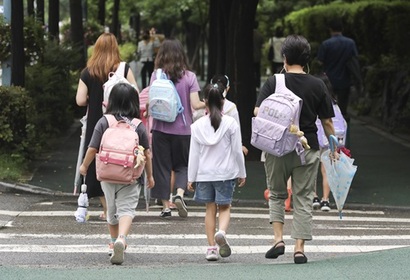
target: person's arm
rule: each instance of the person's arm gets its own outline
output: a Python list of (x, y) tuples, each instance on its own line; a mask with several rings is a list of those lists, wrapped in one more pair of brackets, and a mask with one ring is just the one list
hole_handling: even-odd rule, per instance
[[(322, 126), (327, 137), (328, 140), (330, 135), (335, 135), (335, 133), (332, 119), (330, 118), (326, 118), (328, 119), (320, 119), (322, 124)], [(337, 153), (337, 149), (335, 149), (333, 153), (329, 153), (333, 156), (333, 159), (337, 159), (339, 158), (339, 154)]]
[(321, 119), (322, 126), (327, 137), (328, 139), (330, 135), (335, 135), (335, 133), (332, 119), (330, 118), (326, 118), (328, 119)]
[(198, 92), (192, 92), (194, 93), (190, 93), (190, 101), (191, 107), (195, 110), (201, 109), (205, 108), (205, 104), (204, 102), (200, 100)]
[(94, 159), (98, 151), (96, 148), (89, 147), (87, 150), (86, 154), (82, 163), (80, 167), (80, 174), (84, 176), (86, 175), (88, 170), (89, 166)]
[(231, 145), (233, 153), (235, 154), (239, 169), (238, 180), (238, 187), (241, 187), (245, 185), (246, 181), (246, 171), (244, 157), (242, 150), (242, 146), (241, 139), (240, 129), (239, 125), (237, 125), (232, 135), (231, 136)]
[(88, 89), (85, 83), (80, 79), (78, 85), (76, 96), (76, 102), (78, 106), (87, 106), (88, 102)]
[(193, 137), (191, 137), (190, 144), (188, 166), (188, 182), (187, 186), (190, 191), (193, 191), (192, 184), (194, 182), (195, 182), (199, 166), (199, 153), (200, 147), (199, 143), (195, 141)]
[(144, 152), (144, 154), (146, 158), (145, 170), (147, 175), (148, 184), (148, 188), (153, 188), (155, 184), (154, 177), (153, 179), (152, 164), (152, 155), (150, 149), (145, 149)]

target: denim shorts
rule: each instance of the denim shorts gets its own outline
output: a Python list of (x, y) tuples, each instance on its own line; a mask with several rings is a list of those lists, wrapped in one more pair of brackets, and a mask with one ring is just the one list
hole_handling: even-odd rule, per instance
[(209, 203), (214, 202), (219, 205), (226, 205), (231, 204), (233, 196), (235, 185), (235, 180), (234, 179), (230, 180), (220, 181), (200, 182), (196, 182), (196, 185), (194, 199), (196, 202), (203, 203)]

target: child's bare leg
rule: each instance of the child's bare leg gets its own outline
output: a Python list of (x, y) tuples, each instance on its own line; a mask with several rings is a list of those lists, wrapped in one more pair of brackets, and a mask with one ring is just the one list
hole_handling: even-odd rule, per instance
[(216, 226), (216, 217), (217, 207), (215, 203), (207, 203), (206, 206), (205, 226), (206, 233), (209, 246), (216, 246), (214, 238)]

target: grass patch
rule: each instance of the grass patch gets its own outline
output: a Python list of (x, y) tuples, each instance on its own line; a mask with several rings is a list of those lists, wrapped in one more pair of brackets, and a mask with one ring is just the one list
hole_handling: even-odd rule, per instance
[(27, 171), (28, 167), (28, 163), (26, 161), (23, 157), (19, 155), (7, 154), (1, 154), (0, 157), (0, 180), (7, 181), (19, 181), (22, 177)]

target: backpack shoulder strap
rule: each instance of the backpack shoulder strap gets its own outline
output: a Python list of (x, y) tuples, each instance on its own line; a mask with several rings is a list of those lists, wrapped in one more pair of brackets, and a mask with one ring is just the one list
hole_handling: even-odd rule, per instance
[(286, 86), (285, 81), (285, 75), (283, 74), (274, 74), (275, 78), (275, 92), (278, 92), (285, 93), (289, 91)]
[(127, 63), (123, 62), (120, 62), (120, 63), (116, 71), (114, 72), (117, 74), (121, 76), (122, 76), (126, 77), (125, 68), (125, 64)]
[(166, 74), (165, 75), (165, 71), (164, 73), (161, 68), (158, 68), (156, 71), (156, 79), (162, 79), (169, 80)]
[(138, 125), (143, 121), (139, 120), (141, 119), (135, 118), (130, 122), (136, 126), (134, 127), (138, 127)]
[(103, 116), (107, 119), (108, 125), (109, 127), (113, 126), (116, 122), (117, 124), (117, 121), (114, 115), (110, 114), (106, 114)]

